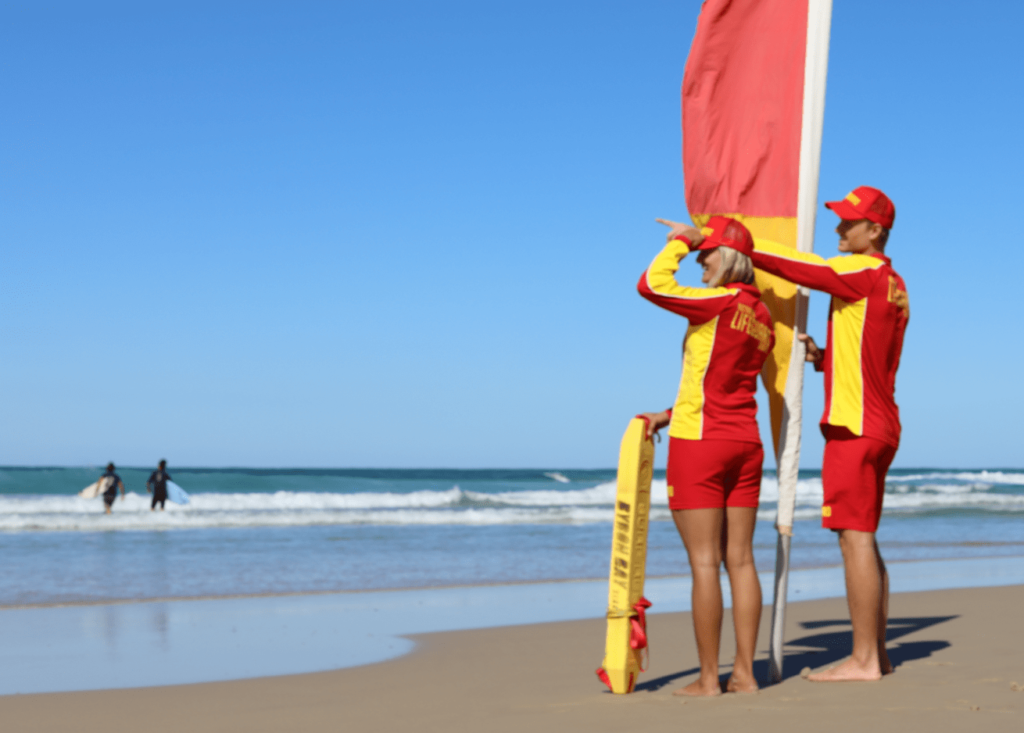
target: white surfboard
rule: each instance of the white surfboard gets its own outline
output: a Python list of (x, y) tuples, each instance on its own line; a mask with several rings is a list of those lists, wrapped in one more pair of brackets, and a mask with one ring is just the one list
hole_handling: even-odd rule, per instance
[(189, 503), (190, 499), (189, 495), (178, 485), (172, 481), (167, 481), (167, 495), (169, 500), (173, 503), (183, 505)]
[(112, 480), (110, 477), (104, 477), (79, 492), (79, 496), (88, 499), (95, 498), (105, 492)]

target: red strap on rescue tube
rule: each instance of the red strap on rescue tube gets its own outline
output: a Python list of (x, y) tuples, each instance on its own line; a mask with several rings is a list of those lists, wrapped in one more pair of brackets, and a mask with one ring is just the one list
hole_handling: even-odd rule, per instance
[(636, 604), (634, 604), (633, 609), (637, 614), (637, 618), (631, 618), (631, 636), (630, 643), (632, 648), (637, 649), (647, 649), (647, 664), (640, 663), (640, 671), (645, 671), (649, 666), (650, 650), (647, 646), (646, 623), (646, 617), (645, 613), (646, 609), (651, 607), (652, 603), (642, 596)]
[(645, 630), (639, 623), (637, 619), (631, 618), (630, 620), (631, 626), (630, 647), (635, 650), (644, 649), (647, 645), (647, 639)]
[(608, 676), (606, 671), (601, 667), (596, 670), (597, 676), (602, 682), (608, 686), (609, 690), (614, 691), (612, 684)]
[(637, 615), (630, 618), (631, 627), (630, 646), (633, 650), (647, 648), (646, 621), (645, 611), (652, 606), (652, 603), (642, 596), (638, 602), (634, 604), (633, 608)]

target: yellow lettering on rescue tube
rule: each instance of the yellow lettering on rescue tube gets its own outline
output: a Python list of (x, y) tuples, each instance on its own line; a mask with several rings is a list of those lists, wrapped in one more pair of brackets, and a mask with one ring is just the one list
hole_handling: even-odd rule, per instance
[[(598, 675), (616, 695), (633, 692), (638, 674), (643, 671), (642, 662), (646, 640), (643, 612), (650, 604), (642, 596), (644, 587), (651, 484), (654, 457), (654, 444), (646, 435), (646, 421), (637, 417), (631, 421), (623, 438), (620, 450), (610, 571), (605, 656)], [(642, 644), (635, 643), (642, 637)]]

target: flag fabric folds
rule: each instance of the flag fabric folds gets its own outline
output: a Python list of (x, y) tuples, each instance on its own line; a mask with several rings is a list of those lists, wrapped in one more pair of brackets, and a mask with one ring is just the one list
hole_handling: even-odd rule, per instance
[[(743, 221), (755, 238), (764, 238), (796, 248), (801, 135), (808, 0), (708, 0), (704, 4), (686, 67), (682, 91), (683, 163), (687, 206), (694, 222), (701, 227), (711, 215), (727, 215)], [(777, 343), (761, 374), (770, 398), (772, 432), (776, 453), (780, 445), (785, 391), (795, 323), (796, 285), (759, 271), (756, 280), (775, 323)]]

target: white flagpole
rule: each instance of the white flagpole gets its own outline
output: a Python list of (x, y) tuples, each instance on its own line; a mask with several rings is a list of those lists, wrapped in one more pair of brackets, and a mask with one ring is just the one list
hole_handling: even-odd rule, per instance
[[(794, 336), (784, 396), (784, 407), (777, 459), (778, 489), (778, 511), (776, 525), (778, 533), (773, 610), (769, 650), (769, 681), (773, 684), (782, 681), (785, 612), (787, 597), (789, 563), (798, 476), (801, 438), (803, 375), (805, 355), (805, 345), (795, 336), (806, 332), (808, 289), (800, 287), (797, 294)], [(801, 133), (797, 222), (797, 250), (803, 252), (813, 251), (829, 46), (832, 0), (808, 0), (808, 18)]]

